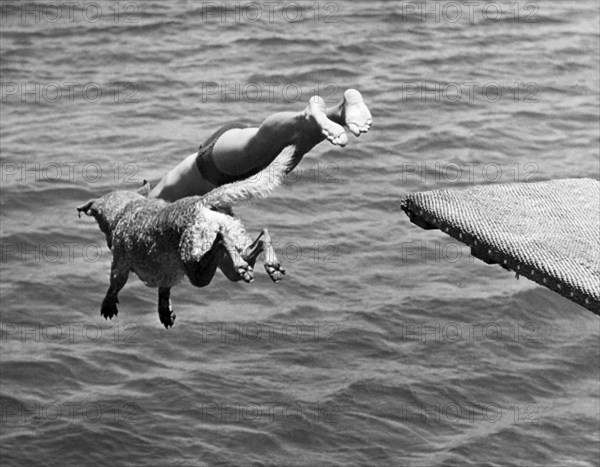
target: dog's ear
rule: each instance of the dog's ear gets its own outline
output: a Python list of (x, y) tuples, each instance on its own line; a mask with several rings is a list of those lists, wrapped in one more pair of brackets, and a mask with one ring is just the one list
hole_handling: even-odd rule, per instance
[(91, 216), (95, 214), (96, 213), (94, 208), (94, 204), (97, 200), (93, 199), (77, 207), (78, 214), (79, 218), (81, 216), (81, 212), (84, 212), (87, 216)]
[(136, 193), (140, 194), (141, 196), (148, 197), (149, 194), (151, 190), (151, 186), (149, 182), (146, 180), (144, 180), (143, 183), (142, 187), (137, 190), (136, 189)]

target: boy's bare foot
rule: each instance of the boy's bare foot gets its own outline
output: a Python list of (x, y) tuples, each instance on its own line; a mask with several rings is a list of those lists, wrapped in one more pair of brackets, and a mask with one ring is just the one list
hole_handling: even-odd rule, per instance
[(361, 94), (356, 89), (347, 89), (344, 94), (344, 100), (342, 110), (342, 117), (349, 129), (355, 136), (360, 136), (360, 134), (368, 132), (372, 124), (372, 116), (365, 103), (363, 102)]
[(348, 141), (347, 136), (343, 127), (328, 118), (326, 114), (326, 107), (325, 102), (320, 96), (313, 96), (309, 101), (308, 105), (304, 112), (307, 117), (313, 119), (320, 129), (322, 134), (334, 145), (345, 146)]

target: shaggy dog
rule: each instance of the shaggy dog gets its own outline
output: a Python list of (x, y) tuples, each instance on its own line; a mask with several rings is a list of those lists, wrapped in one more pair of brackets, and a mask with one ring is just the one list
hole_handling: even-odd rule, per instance
[(232, 205), (238, 202), (265, 197), (281, 182), (292, 160), (294, 148), (289, 146), (266, 168), (252, 177), (216, 188), (204, 196), (187, 197), (171, 203), (162, 200), (146, 198), (151, 188), (146, 181), (138, 192), (117, 191), (87, 202), (77, 208), (78, 212), (94, 217), (105, 236), (113, 255), (110, 278), (110, 285), (101, 307), (101, 315), (107, 319), (117, 315), (118, 294), (127, 282), (129, 273), (134, 272), (148, 287), (158, 287), (158, 312), (160, 320), (166, 328), (172, 326), (176, 317), (171, 306), (170, 289), (177, 284), (186, 276), (195, 287), (205, 287), (210, 283), (218, 266), (229, 280), (251, 282), (253, 278), (253, 267), (259, 255), (265, 253), (265, 269), (274, 282), (278, 282), (285, 273), (276, 257), (268, 231), (264, 228), (254, 242), (250, 239), (240, 220), (233, 216)]

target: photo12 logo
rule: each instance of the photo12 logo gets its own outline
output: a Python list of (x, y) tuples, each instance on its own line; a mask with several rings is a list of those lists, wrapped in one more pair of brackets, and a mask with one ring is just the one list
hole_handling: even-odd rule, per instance
[(118, 23), (139, 23), (139, 3), (131, 1), (97, 2), (80, 2), (76, 1), (54, 2), (29, 2), (3, 1), (0, 7), (0, 23), (11, 23), (15, 22), (36, 24), (37, 23), (74, 23), (79, 22), (96, 23), (102, 20)]
[(553, 332), (552, 327), (535, 322), (476, 322), (472, 323), (458, 322), (416, 322), (412, 323), (401, 323), (401, 342), (417, 342), (433, 344), (445, 344), (484, 343), (494, 344), (500, 342), (530, 344), (535, 344), (549, 339)]
[(107, 180), (113, 183), (134, 184), (141, 185), (142, 179), (137, 177), (139, 170), (139, 164), (131, 162), (113, 162), (103, 165), (96, 162), (84, 161), (48, 161), (43, 163), (35, 162), (0, 162), (0, 179), (3, 184), (10, 183), (38, 183), (62, 181), (67, 182), (79, 182), (96, 183)]
[(30, 343), (34, 344), (63, 343), (73, 344), (80, 343), (98, 342), (102, 340), (125, 344), (138, 344), (137, 334), (140, 328), (135, 324), (125, 324), (117, 322), (111, 322), (101, 325), (95, 322), (68, 322), (52, 323), (18, 322), (8, 323), (0, 323), (1, 342), (17, 341), (23, 344)]
[(3, 424), (15, 423), (22, 424), (53, 423), (104, 423), (108, 422), (119, 423), (135, 423), (140, 410), (136, 404), (122, 401), (112, 403), (79, 401), (69, 401), (65, 402), (29, 403), (5, 402), (0, 402), (0, 419)]
[(296, 323), (297, 322), (283, 323), (255, 322), (211, 322), (202, 324), (199, 336), (202, 343), (242, 343), (246, 344), (251, 343), (284, 343), (319, 343), (334, 340), (342, 327), (340, 323), (332, 322)]
[(438, 183), (489, 183), (524, 182), (534, 179), (541, 170), (536, 162), (513, 162), (509, 166), (495, 162), (402, 162), (400, 166), (400, 176), (403, 183), (410, 180), (431, 181)]
[(539, 23), (537, 16), (540, 9), (539, 3), (535, 1), (515, 2), (488, 2), (467, 0), (459, 1), (402, 1), (400, 3), (402, 22), (458, 23), (463, 22), (475, 23), (484, 22), (497, 22), (503, 20), (511, 20), (517, 23)]
[(464, 102), (473, 103), (477, 101), (491, 103), (496, 103), (503, 101), (518, 103), (535, 104), (539, 102), (537, 98), (540, 88), (536, 82), (516, 82), (503, 84), (496, 82), (487, 82), (483, 83), (473, 81), (471, 82), (450, 82), (446, 83), (436, 82), (401, 82), (400, 87), (400, 101), (404, 103), (410, 101), (455, 103)]
[(334, 423), (338, 421), (340, 406), (332, 402), (308, 404), (299, 401), (285, 402), (256, 402), (246, 403), (231, 401), (216, 401), (202, 404), (200, 417), (203, 422), (224, 423), (286, 423), (292, 423), (309, 424), (313, 422)]
[(95, 82), (76, 82), (72, 81), (58, 82), (0, 82), (1, 101), (3, 104), (16, 103), (40, 103), (49, 104), (97, 103), (101, 101), (106, 101), (118, 104), (138, 103), (140, 101), (135, 96), (139, 90), (137, 84), (132, 82), (117, 82), (105, 85)]
[(332, 82), (321, 83), (301, 82), (258, 81), (254, 82), (202, 82), (200, 89), (202, 103), (211, 102), (247, 102), (251, 103), (260, 102), (284, 102), (288, 103), (295, 102), (303, 102), (315, 95), (321, 96), (326, 103), (332, 104), (338, 102), (341, 94), (339, 84)]
[(229, 1), (217, 2), (211, 1), (201, 3), (201, 22), (242, 23), (253, 23), (262, 22), (270, 23), (282, 21), (290, 23), (307, 20), (315, 22), (332, 23), (337, 23), (341, 2), (319, 2), (315, 1), (291, 2), (271, 1), (233, 2)]
[(412, 404), (400, 404), (398, 412), (400, 419), (404, 422), (416, 422), (427, 423), (433, 421), (439, 423), (461, 423), (465, 422), (476, 423), (498, 423), (504, 420), (514, 423), (536, 423), (540, 408), (539, 404), (514, 401), (500, 403), (485, 401), (470, 402), (464, 405), (446, 401), (435, 401), (430, 403)]
[(85, 243), (66, 241), (54, 241), (52, 242), (37, 242), (33, 243), (23, 242), (4, 242), (0, 243), (0, 263), (12, 263), (16, 262), (25, 263), (42, 263), (63, 264), (74, 263), (82, 260), (87, 263), (97, 263), (102, 257), (102, 245), (98, 243)]

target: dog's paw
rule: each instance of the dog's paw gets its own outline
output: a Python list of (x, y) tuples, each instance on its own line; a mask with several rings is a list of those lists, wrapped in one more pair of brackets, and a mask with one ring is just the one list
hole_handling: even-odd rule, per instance
[(248, 264), (244, 264), (240, 266), (238, 266), (236, 270), (241, 279), (248, 283), (253, 282), (254, 278), (254, 274), (253, 267)]
[(281, 266), (279, 262), (266, 262), (264, 265), (266, 271), (269, 275), (272, 280), (276, 283), (280, 281), (286, 273), (284, 269)]
[(116, 301), (105, 298), (102, 303), (101, 310), (101, 315), (106, 319), (111, 319), (118, 314), (117, 302)]
[(159, 319), (166, 329), (168, 329), (173, 326), (176, 318), (176, 316), (172, 309), (168, 308), (167, 309), (159, 311)]

